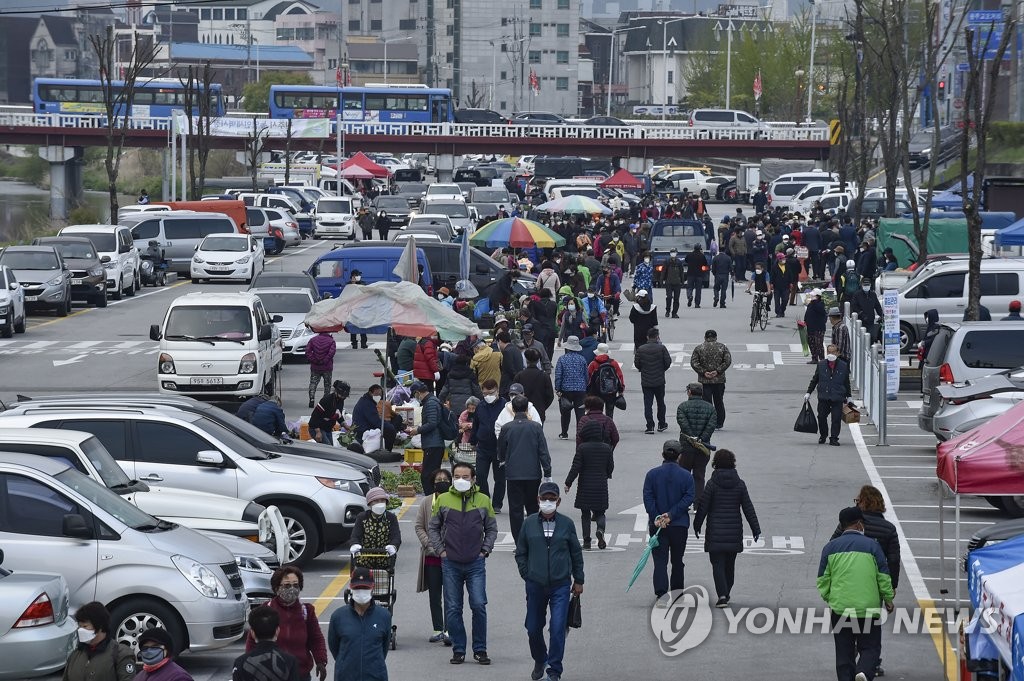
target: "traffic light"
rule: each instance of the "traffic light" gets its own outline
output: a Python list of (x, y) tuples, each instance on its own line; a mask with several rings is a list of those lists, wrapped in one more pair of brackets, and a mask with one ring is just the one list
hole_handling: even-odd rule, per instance
[(944, 79), (939, 79), (937, 86), (937, 95), (939, 100), (944, 100), (946, 93), (946, 83)]

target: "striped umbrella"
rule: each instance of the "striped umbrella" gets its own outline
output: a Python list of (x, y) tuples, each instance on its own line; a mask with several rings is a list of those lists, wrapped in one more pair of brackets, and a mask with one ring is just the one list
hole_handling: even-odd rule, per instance
[(479, 229), (470, 237), (470, 245), (488, 248), (496, 248), (506, 246), (517, 248), (555, 248), (565, 244), (564, 238), (538, 222), (521, 218), (505, 218), (490, 222)]
[(577, 195), (572, 195), (552, 200), (538, 206), (537, 210), (553, 213), (611, 214), (612, 210), (597, 201), (588, 197)]

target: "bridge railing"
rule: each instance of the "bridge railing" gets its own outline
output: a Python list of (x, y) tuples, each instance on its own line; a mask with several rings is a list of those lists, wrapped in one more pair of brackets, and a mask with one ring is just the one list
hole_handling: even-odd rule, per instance
[[(582, 140), (726, 140), (756, 143), (767, 141), (809, 141), (824, 142), (828, 140), (828, 129), (819, 127), (802, 127), (795, 124), (781, 125), (758, 129), (675, 126), (658, 127), (653, 125), (631, 126), (537, 125), (430, 123), (377, 122), (342, 122), (343, 134), (348, 135), (371, 135), (449, 137), (524, 138)], [(0, 125), (14, 127), (44, 127), (74, 129), (99, 129), (105, 127), (103, 116), (59, 113), (41, 114), (20, 110), (0, 110)], [(129, 121), (129, 130), (170, 130), (171, 121), (170, 117), (152, 117), (134, 116)]]

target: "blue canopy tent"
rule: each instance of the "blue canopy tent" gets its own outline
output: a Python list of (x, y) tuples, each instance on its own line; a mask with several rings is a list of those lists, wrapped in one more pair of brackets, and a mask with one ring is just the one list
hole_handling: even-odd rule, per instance
[(995, 239), (995, 244), (1000, 247), (1007, 246), (1024, 246), (1024, 219), (1021, 219), (996, 232)]
[(974, 612), (971, 621), (965, 630), (968, 634), (970, 657), (969, 667), (984, 667), (977, 662), (987, 660), (1000, 660), (1009, 672), (1011, 681), (1024, 681), (1024, 563), (1021, 558), (1024, 551), (1024, 535), (984, 547), (968, 553), (968, 586)]

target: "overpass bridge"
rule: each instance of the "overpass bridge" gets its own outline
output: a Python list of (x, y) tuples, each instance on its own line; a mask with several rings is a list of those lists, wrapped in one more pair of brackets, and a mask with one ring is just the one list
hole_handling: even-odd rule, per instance
[[(776, 158), (826, 161), (830, 149), (828, 128), (790, 123), (773, 123), (762, 129), (692, 127), (678, 122), (640, 121), (624, 126), (459, 124), (455, 123), (341, 123), (341, 140), (337, 139), (337, 125), (332, 125), (330, 137), (308, 138), (292, 137), (290, 149), (331, 152), (337, 148), (369, 152), (426, 153), (436, 157), (435, 165), (442, 175), (452, 172), (457, 158), (463, 154), (560, 155), (615, 157), (631, 172), (644, 172), (655, 157), (722, 157), (751, 159)], [(73, 114), (41, 114), (19, 109), (0, 109), (0, 144), (40, 146), (40, 155), (51, 164), (51, 215), (56, 218), (66, 215), (64, 197), (80, 194), (80, 170), (75, 170), (85, 147), (106, 147), (108, 133), (101, 116)], [(128, 147), (169, 149), (172, 141), (171, 118), (138, 116), (130, 118), (124, 146)], [(212, 136), (211, 148), (245, 151), (249, 142), (244, 136)], [(277, 136), (266, 141), (269, 148), (282, 147), (285, 140)], [(258, 122), (262, 117), (249, 115)]]

